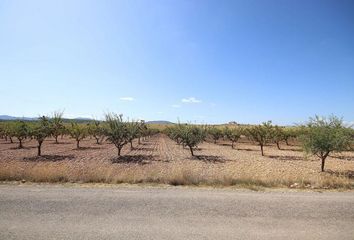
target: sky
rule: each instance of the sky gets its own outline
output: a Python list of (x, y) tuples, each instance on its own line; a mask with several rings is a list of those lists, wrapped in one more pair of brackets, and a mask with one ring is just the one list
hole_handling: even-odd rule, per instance
[(336, 0), (331, 1), (323, 0), (241, 0), (111, 0), (90, 0), (32, 1), (0, 0), (0, 115), (27, 116), (49, 115), (55, 111), (64, 111), (65, 117), (94, 117), (100, 119), (108, 112), (122, 113), (128, 119), (163, 120), (199, 123), (223, 123), (231, 121), (242, 123), (259, 123), (270, 119), (276, 124), (286, 125), (303, 122), (315, 114), (323, 116), (334, 114), (349, 122), (354, 121), (354, 1)]

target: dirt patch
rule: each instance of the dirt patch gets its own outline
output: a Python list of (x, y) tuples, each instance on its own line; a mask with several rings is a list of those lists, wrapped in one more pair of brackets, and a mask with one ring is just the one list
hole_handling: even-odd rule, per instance
[(54, 139), (47, 139), (43, 144), (42, 151), (43, 157), (37, 157), (36, 141), (25, 140), (23, 149), (17, 149), (18, 143), (9, 144), (0, 138), (0, 180), (19, 180), (24, 179), (32, 181), (54, 182), (58, 180), (72, 182), (136, 183), (147, 182), (188, 185), (225, 185), (252, 184), (256, 185), (288, 187), (294, 184), (299, 187), (324, 187), (335, 188), (339, 187), (352, 188), (354, 184), (352, 173), (354, 169), (354, 152), (337, 153), (327, 159), (324, 173), (320, 173), (320, 161), (314, 157), (305, 155), (294, 142), (290, 147), (282, 143), (280, 151), (274, 144), (264, 147), (265, 156), (261, 156), (260, 147), (243, 138), (235, 145), (235, 149), (231, 149), (231, 144), (226, 141), (220, 141), (216, 144), (207, 141), (199, 145), (194, 157), (191, 157), (189, 149), (177, 144), (164, 135), (157, 135), (138, 144), (138, 140), (133, 142), (133, 150), (128, 143), (122, 150), (122, 157), (118, 158), (116, 146), (105, 142), (99, 145), (95, 143), (95, 139), (85, 139), (80, 142), (81, 149), (76, 150), (76, 141), (65, 136), (58, 144), (54, 144)]

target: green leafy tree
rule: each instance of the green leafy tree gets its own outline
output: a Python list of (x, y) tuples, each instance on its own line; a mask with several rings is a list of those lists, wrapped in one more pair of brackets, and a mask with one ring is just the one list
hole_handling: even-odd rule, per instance
[[(1, 129), (0, 127), (0, 132), (1, 138), (2, 138), (6, 141), (8, 141), (8, 138), (11, 137), (10, 129), (11, 125), (10, 127), (11, 124), (9, 123), (3, 123), (0, 125)], [(12, 144), (12, 140), (11, 138), (11, 142)]]
[(215, 144), (216, 144), (217, 140), (219, 140), (223, 135), (223, 134), (222, 130), (216, 127), (212, 127), (208, 129), (208, 133), (212, 138), (213, 139)]
[(240, 138), (242, 134), (242, 129), (238, 127), (232, 128), (225, 127), (224, 132), (224, 134), (228, 140), (230, 140), (232, 144), (232, 149), (234, 149), (234, 145)]
[(38, 143), (37, 148), (38, 149), (37, 154), (39, 156), (41, 156), (41, 148), (43, 143), (46, 138), (50, 136), (51, 132), (50, 124), (48, 118), (44, 116), (39, 118), (39, 121), (34, 123), (31, 129), (31, 134), (32, 136), (37, 142)]
[(129, 141), (129, 134), (127, 125), (123, 120), (123, 115), (119, 115), (111, 113), (105, 115), (106, 119), (107, 127), (106, 132), (107, 140), (114, 144), (117, 147), (118, 151), (118, 157), (121, 156), (121, 150), (125, 144), (126, 145)]
[(18, 149), (19, 148), (23, 148), (23, 140), (29, 136), (30, 134), (30, 129), (27, 123), (23, 121), (16, 121), (14, 125), (12, 131), (13, 129), (13, 135), (18, 139), (19, 143)]
[(58, 144), (58, 138), (65, 130), (65, 128), (63, 120), (63, 112), (61, 112), (57, 111), (59, 112), (54, 112), (50, 120), (51, 130), (51, 134), (55, 139), (55, 143)]
[(284, 140), (286, 144), (286, 145), (290, 145), (289, 142), (290, 139), (296, 139), (299, 134), (299, 131), (297, 127), (288, 127), (283, 129), (284, 136)]
[(133, 151), (133, 141), (134, 139), (139, 137), (140, 131), (140, 126), (139, 122), (131, 121), (126, 123), (127, 131), (127, 139), (130, 144), (131, 151), (132, 149)]
[(202, 127), (190, 125), (186, 124), (188, 125), (183, 125), (180, 130), (181, 132), (181, 141), (184, 145), (189, 147), (191, 155), (194, 156), (194, 153), (193, 148), (197, 147), (197, 145), (203, 142), (206, 136), (206, 131)]
[(95, 120), (89, 124), (88, 127), (88, 131), (89, 135), (94, 137), (96, 141), (96, 144), (101, 144), (103, 140), (104, 136), (104, 129), (100, 121), (96, 120)]
[(260, 125), (254, 126), (247, 129), (247, 132), (251, 139), (258, 143), (261, 149), (261, 153), (263, 157), (264, 155), (263, 147), (272, 139), (272, 137), (273, 127), (270, 120), (269, 122), (265, 122)]
[(321, 159), (321, 170), (323, 173), (325, 165), (325, 161), (331, 152), (339, 152), (349, 150), (352, 142), (350, 135), (349, 128), (344, 127), (342, 119), (335, 116), (331, 116), (328, 118), (322, 118), (316, 115), (315, 118), (310, 118), (310, 120), (306, 126), (304, 126), (305, 130), (301, 138), (304, 150), (309, 153), (315, 155)]
[(77, 149), (80, 149), (80, 141), (87, 137), (88, 133), (88, 129), (85, 125), (81, 124), (79, 124), (76, 122), (72, 122), (70, 127), (68, 129), (70, 136), (75, 139), (77, 144), (76, 143)]
[(179, 145), (181, 143), (182, 139), (182, 134), (184, 129), (184, 125), (179, 123), (178, 124), (170, 127), (166, 128), (165, 133), (173, 140)]
[(143, 134), (147, 131), (147, 127), (144, 120), (142, 120), (139, 122), (139, 126), (138, 137), (137, 135), (138, 139), (138, 144), (141, 144), (141, 137), (144, 137), (145, 134)]
[(283, 128), (279, 127), (280, 126), (275, 126), (273, 129), (272, 133), (272, 137), (277, 146), (278, 149), (281, 150), (280, 146), (280, 142), (284, 140), (285, 138), (285, 134)]

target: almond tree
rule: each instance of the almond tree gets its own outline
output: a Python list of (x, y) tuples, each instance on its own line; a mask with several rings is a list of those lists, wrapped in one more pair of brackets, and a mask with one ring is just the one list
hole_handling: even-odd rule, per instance
[(54, 112), (54, 113), (50, 120), (51, 130), (51, 134), (55, 139), (55, 143), (58, 144), (58, 137), (62, 134), (65, 129), (65, 127), (63, 121), (63, 112)]
[(213, 139), (215, 144), (216, 144), (217, 140), (219, 140), (223, 135), (223, 134), (222, 130), (216, 127), (212, 127), (208, 129), (208, 133), (212, 138)]
[(228, 140), (229, 139), (232, 143), (232, 149), (234, 149), (234, 143), (236, 143), (240, 138), (242, 134), (242, 129), (238, 127), (236, 128), (231, 128), (231, 129), (227, 127), (225, 127), (224, 132), (224, 134)]
[(297, 137), (298, 135), (298, 129), (293, 127), (288, 127), (284, 129), (283, 130), (283, 134), (284, 140), (287, 146), (288, 144), (289, 146), (289, 139), (292, 139)]
[(170, 127), (166, 128), (165, 133), (173, 140), (179, 145), (181, 143), (182, 137), (183, 127), (184, 125), (179, 123), (178, 124)]
[(147, 131), (147, 127), (144, 120), (142, 120), (139, 122), (139, 126), (138, 137), (137, 135), (138, 139), (138, 144), (141, 144), (141, 137), (143, 137), (145, 132)]
[(14, 137), (16, 137), (19, 141), (19, 147), (17, 148), (23, 148), (23, 143), (22, 145), (23, 140), (29, 136), (30, 134), (30, 129), (27, 123), (23, 121), (16, 121), (14, 125), (12, 130), (13, 130)]
[(273, 129), (272, 133), (272, 137), (277, 146), (278, 149), (281, 150), (280, 146), (280, 142), (285, 139), (285, 135), (284, 131), (281, 127), (277, 126), (276, 125)]
[(89, 124), (88, 127), (88, 131), (89, 135), (93, 136), (95, 138), (96, 142), (96, 144), (101, 144), (103, 140), (104, 136), (104, 128), (102, 126), (101, 122), (97, 120), (95, 120)]
[(186, 124), (187, 125), (184, 125), (180, 128), (181, 132), (181, 141), (184, 145), (189, 147), (191, 155), (194, 156), (193, 148), (196, 147), (197, 147), (197, 145), (203, 142), (206, 136), (206, 131), (202, 127), (190, 125)]
[(339, 152), (349, 150), (353, 141), (350, 135), (350, 129), (345, 127), (342, 120), (335, 116), (330, 116), (328, 119), (315, 116), (315, 118), (310, 118), (310, 120), (306, 126), (303, 127), (307, 129), (301, 137), (302, 142), (304, 150), (309, 153), (315, 155), (321, 159), (321, 170), (323, 173), (325, 165), (325, 161), (331, 152)]
[(264, 155), (263, 147), (271, 140), (273, 128), (271, 124), (271, 121), (267, 121), (269, 122), (265, 122), (260, 125), (254, 126), (247, 129), (247, 131), (249, 135), (254, 141), (258, 143), (261, 149), (261, 153), (263, 157)]
[(51, 130), (49, 121), (47, 117), (43, 116), (44, 117), (40, 117), (38, 122), (34, 123), (31, 130), (31, 136), (36, 140), (38, 144), (37, 148), (38, 150), (37, 155), (40, 156), (41, 156), (41, 148), (43, 143), (45, 139), (46, 138), (51, 135)]
[(138, 137), (139, 137), (140, 129), (139, 122), (132, 121), (127, 123), (126, 122), (127, 132), (127, 139), (130, 144), (130, 147), (132, 151), (133, 149), (133, 140)]
[(75, 123), (77, 122), (72, 122), (70, 127), (68, 129), (70, 136), (76, 140), (77, 149), (80, 149), (80, 145), (79, 145), (81, 140), (85, 138), (88, 134), (88, 130), (86, 126), (81, 124)]
[(127, 125), (123, 120), (123, 115), (119, 115), (111, 113), (108, 114), (106, 114), (105, 119), (106, 117), (107, 128), (105, 134), (107, 136), (107, 140), (114, 144), (117, 147), (118, 151), (118, 157), (121, 156), (121, 151), (122, 147), (128, 143), (129, 135)]

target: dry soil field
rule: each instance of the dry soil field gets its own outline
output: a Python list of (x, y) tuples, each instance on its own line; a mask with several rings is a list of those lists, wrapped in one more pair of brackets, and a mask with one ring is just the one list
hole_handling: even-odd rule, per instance
[(22, 180), (40, 182), (72, 182), (137, 183), (163, 183), (175, 185), (212, 185), (257, 187), (288, 187), (311, 188), (353, 188), (354, 180), (354, 152), (347, 152), (329, 157), (326, 162), (326, 172), (320, 174), (320, 161), (313, 157), (304, 155), (300, 148), (293, 143), (291, 146), (282, 145), (283, 150), (278, 150), (273, 144), (265, 147), (265, 157), (261, 156), (259, 147), (246, 139), (242, 139), (236, 144), (236, 148), (232, 149), (230, 143), (221, 141), (216, 144), (208, 142), (202, 143), (195, 152), (196, 156), (191, 158), (189, 150), (178, 145), (166, 136), (161, 134), (144, 141), (139, 145), (134, 141), (135, 150), (131, 150), (129, 145), (124, 146), (121, 158), (117, 158), (117, 149), (111, 144), (105, 142), (100, 145), (95, 144), (95, 139), (85, 139), (79, 145), (83, 148), (77, 151), (75, 141), (68, 138), (60, 139), (60, 144), (54, 144), (54, 139), (49, 139), (44, 142), (42, 150), (43, 157), (36, 157), (36, 144), (34, 140), (24, 142), (25, 149), (17, 149), (17, 143), (11, 144), (0, 139), (0, 180)]

